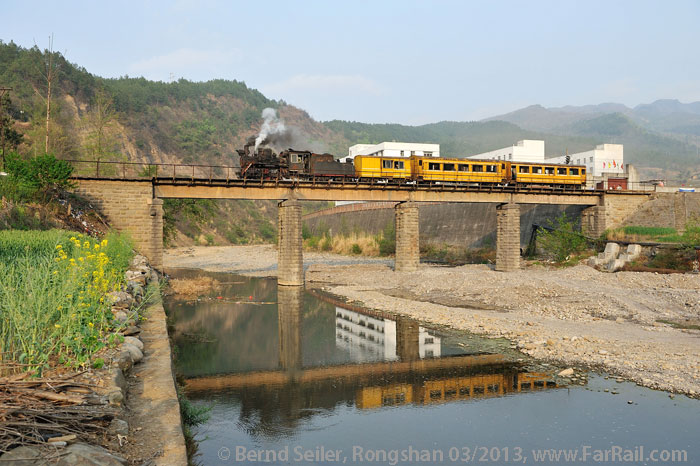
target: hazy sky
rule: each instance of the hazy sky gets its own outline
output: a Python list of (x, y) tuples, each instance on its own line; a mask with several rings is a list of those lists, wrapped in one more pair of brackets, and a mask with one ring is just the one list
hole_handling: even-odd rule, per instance
[(70, 1), (4, 0), (1, 8), (0, 40), (29, 47), (35, 44), (45, 49), (50, 34), (54, 33), (54, 48), (90, 72), (104, 77), (139, 76), (162, 81), (183, 77), (194, 81), (218, 78), (242, 80), (272, 98), (284, 100), (306, 110), (317, 120), (337, 119), (416, 124), (446, 120), (474, 120), (536, 104), (551, 106), (619, 102), (632, 106), (662, 98), (676, 98), (684, 102), (700, 100), (700, 1), (448, 1), (218, 1), (212, 0), (148, 1)]

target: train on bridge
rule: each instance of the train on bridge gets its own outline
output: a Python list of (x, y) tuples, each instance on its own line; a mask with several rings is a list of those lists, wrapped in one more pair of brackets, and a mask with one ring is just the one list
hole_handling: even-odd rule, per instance
[(236, 174), (242, 179), (281, 179), (320, 180), (396, 184), (437, 184), (446, 185), (545, 187), (575, 190), (582, 190), (586, 184), (586, 166), (487, 160), (425, 157), (421, 156), (398, 157), (356, 156), (353, 161), (341, 162), (328, 153), (319, 154), (308, 151), (284, 150), (278, 154), (268, 147), (254, 148), (253, 143), (247, 143), (242, 150), (237, 150), (240, 160), (240, 171)]

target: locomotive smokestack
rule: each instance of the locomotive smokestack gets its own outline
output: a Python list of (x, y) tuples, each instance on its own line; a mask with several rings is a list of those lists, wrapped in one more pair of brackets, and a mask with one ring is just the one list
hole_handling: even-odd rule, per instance
[(256, 151), (261, 144), (266, 144), (272, 142), (280, 136), (284, 136), (287, 131), (287, 129), (282, 120), (278, 117), (275, 109), (269, 108), (265, 108), (262, 112), (262, 116), (264, 120), (259, 135), (256, 137), (254, 150)]

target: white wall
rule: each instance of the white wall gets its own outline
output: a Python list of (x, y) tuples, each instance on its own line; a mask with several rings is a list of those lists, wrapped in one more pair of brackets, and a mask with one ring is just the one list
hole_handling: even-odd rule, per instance
[[(585, 165), (587, 170), (588, 177), (601, 177), (605, 174), (619, 175), (621, 176), (625, 173), (624, 168), (624, 149), (622, 144), (601, 144), (592, 150), (580, 153), (570, 154), (570, 164), (575, 165)], [(565, 163), (566, 155), (552, 158), (546, 160), (550, 163)]]
[(467, 157), (471, 159), (492, 160), (503, 160), (521, 162), (542, 162), (545, 157), (545, 142), (542, 140), (521, 140), (512, 146), (471, 156)]
[(372, 145), (364, 144), (357, 144), (350, 147), (348, 158), (352, 159), (357, 155), (370, 155), (390, 157), (408, 157), (412, 155), (421, 156), (425, 156), (440, 157), (440, 149), (439, 144), (413, 143), (389, 142)]

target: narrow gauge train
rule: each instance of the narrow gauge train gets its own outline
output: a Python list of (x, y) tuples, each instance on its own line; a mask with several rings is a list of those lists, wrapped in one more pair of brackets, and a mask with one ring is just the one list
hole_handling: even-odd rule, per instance
[(276, 154), (269, 148), (262, 148), (252, 152), (247, 144), (243, 150), (237, 150), (240, 157), (240, 168), (239, 177), (249, 179), (320, 179), (340, 181), (380, 183), (400, 183), (487, 186), (528, 186), (584, 189), (586, 182), (586, 166), (487, 160), (439, 158), (414, 156), (397, 158), (370, 156), (356, 156), (353, 162), (340, 163), (330, 154), (317, 154), (307, 151), (286, 150)]

